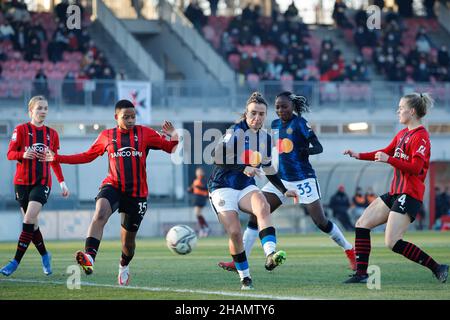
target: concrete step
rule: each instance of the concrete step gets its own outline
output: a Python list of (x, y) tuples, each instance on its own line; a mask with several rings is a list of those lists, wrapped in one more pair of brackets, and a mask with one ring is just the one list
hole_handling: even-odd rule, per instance
[(124, 70), (128, 80), (148, 80), (145, 76), (137, 67), (128, 57), (121, 47), (117, 45), (116, 41), (112, 38), (99, 21), (94, 21), (89, 28), (89, 32), (92, 38), (98, 47), (105, 55), (107, 59), (117, 73), (120, 70)]

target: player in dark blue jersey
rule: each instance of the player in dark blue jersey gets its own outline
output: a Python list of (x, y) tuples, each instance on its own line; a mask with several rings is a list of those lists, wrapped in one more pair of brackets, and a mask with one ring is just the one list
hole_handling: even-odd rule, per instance
[(271, 153), (272, 143), (271, 138), (265, 130), (261, 129), (267, 114), (267, 103), (259, 93), (253, 93), (247, 102), (246, 110), (240, 122), (232, 126), (216, 147), (214, 156), (215, 166), (208, 182), (209, 197), (213, 208), (229, 236), (229, 249), (241, 280), (243, 290), (252, 289), (252, 282), (242, 240), (241, 226), (238, 215), (239, 210), (253, 214), (258, 221), (259, 235), (266, 257), (266, 262), (265, 266), (267, 270), (272, 270), (286, 259), (284, 251), (276, 251), (276, 236), (270, 214), (270, 207), (265, 197), (255, 183), (254, 176), (265, 173), (267, 177), (282, 195), (288, 197), (296, 197), (296, 191), (286, 189), (271, 164)]
[[(289, 92), (283, 92), (276, 97), (275, 106), (276, 112), (279, 118), (272, 122), (272, 130), (278, 130), (279, 138), (276, 144), (279, 155), (279, 175), (283, 183), (287, 188), (297, 190), (299, 203), (303, 205), (319, 229), (328, 234), (340, 246), (344, 249), (352, 270), (356, 270), (355, 256), (353, 247), (345, 238), (338, 226), (329, 220), (325, 215), (320, 199), (320, 190), (314, 169), (309, 161), (309, 155), (319, 154), (324, 150), (317, 137), (302, 114), (310, 110), (305, 96), (298, 96)], [(271, 212), (275, 211), (278, 207), (288, 200), (269, 180), (262, 190), (270, 206)], [(254, 243), (257, 237), (258, 228), (257, 219), (251, 215), (249, 222), (244, 234), (243, 239), (246, 255), (249, 256)], [(236, 271), (235, 264), (231, 262), (220, 262), (219, 266), (229, 271)]]

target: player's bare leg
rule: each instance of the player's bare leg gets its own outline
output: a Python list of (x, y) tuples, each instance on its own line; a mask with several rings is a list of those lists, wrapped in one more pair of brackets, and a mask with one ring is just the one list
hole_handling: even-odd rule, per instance
[(393, 251), (404, 256), (408, 259), (430, 269), (435, 277), (441, 282), (446, 282), (448, 275), (449, 266), (444, 264), (439, 264), (430, 256), (414, 244), (403, 240), (404, 235), (408, 229), (411, 222), (411, 220), (408, 214), (403, 214), (393, 211), (391, 211), (387, 222), (385, 234), (385, 244)]
[(270, 206), (265, 197), (261, 191), (252, 191), (243, 197), (239, 202), (239, 207), (246, 212), (252, 212), (256, 217), (258, 222), (259, 234), (266, 258), (266, 264), (265, 266), (268, 271), (272, 270), (279, 265), (283, 263), (286, 258), (286, 253), (283, 251), (276, 251), (276, 238), (275, 229), (272, 223), (270, 211)]

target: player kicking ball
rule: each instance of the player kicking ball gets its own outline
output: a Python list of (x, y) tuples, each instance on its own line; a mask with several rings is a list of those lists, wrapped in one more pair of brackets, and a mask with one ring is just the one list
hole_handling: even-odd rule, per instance
[(121, 215), (121, 232), (122, 252), (119, 266), (118, 279), (118, 285), (128, 285), (130, 278), (129, 265), (134, 255), (136, 246), (136, 236), (142, 220), (146, 212), (148, 191), (146, 171), (146, 158), (150, 149), (163, 150), (168, 153), (172, 153), (178, 143), (177, 135), (173, 126), (170, 122), (165, 121), (162, 127), (163, 133), (171, 137), (170, 142), (154, 130), (150, 128), (136, 124), (136, 111), (134, 105), (129, 100), (119, 100), (115, 106), (115, 118), (117, 122), (117, 127), (102, 131), (88, 151), (79, 154), (69, 155), (55, 155), (49, 151), (47, 155), (47, 160), (70, 164), (79, 164), (88, 163), (107, 152), (109, 165), (108, 175), (101, 184), (100, 191), (97, 196), (95, 212), (88, 230), (84, 251), (76, 251), (76, 261), (88, 276), (94, 272), (94, 263), (99, 249), (104, 227), (113, 212), (118, 211)]

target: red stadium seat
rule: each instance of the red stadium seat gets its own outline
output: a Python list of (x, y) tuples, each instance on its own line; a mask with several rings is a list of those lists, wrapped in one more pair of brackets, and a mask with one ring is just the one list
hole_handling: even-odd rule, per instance
[(255, 90), (257, 89), (259, 85), (260, 79), (259, 75), (255, 74), (248, 74), (247, 77), (247, 81), (251, 89)]
[(441, 219), (441, 231), (450, 231), (450, 216), (448, 215), (443, 215), (445, 216), (441, 216), (440, 221)]
[(294, 91), (293, 88), (294, 77), (290, 74), (286, 74), (286, 73), (280, 76), (282, 77), (280, 78), (282, 91)]
[(9, 83), (5, 80), (0, 80), (0, 97), (8, 97), (9, 95)]
[(372, 59), (373, 49), (370, 47), (363, 47), (362, 50), (362, 54), (366, 62), (367, 61), (371, 61)]
[(230, 54), (228, 58), (228, 61), (234, 70), (238, 70), (239, 69), (240, 59), (240, 55), (238, 54)]

